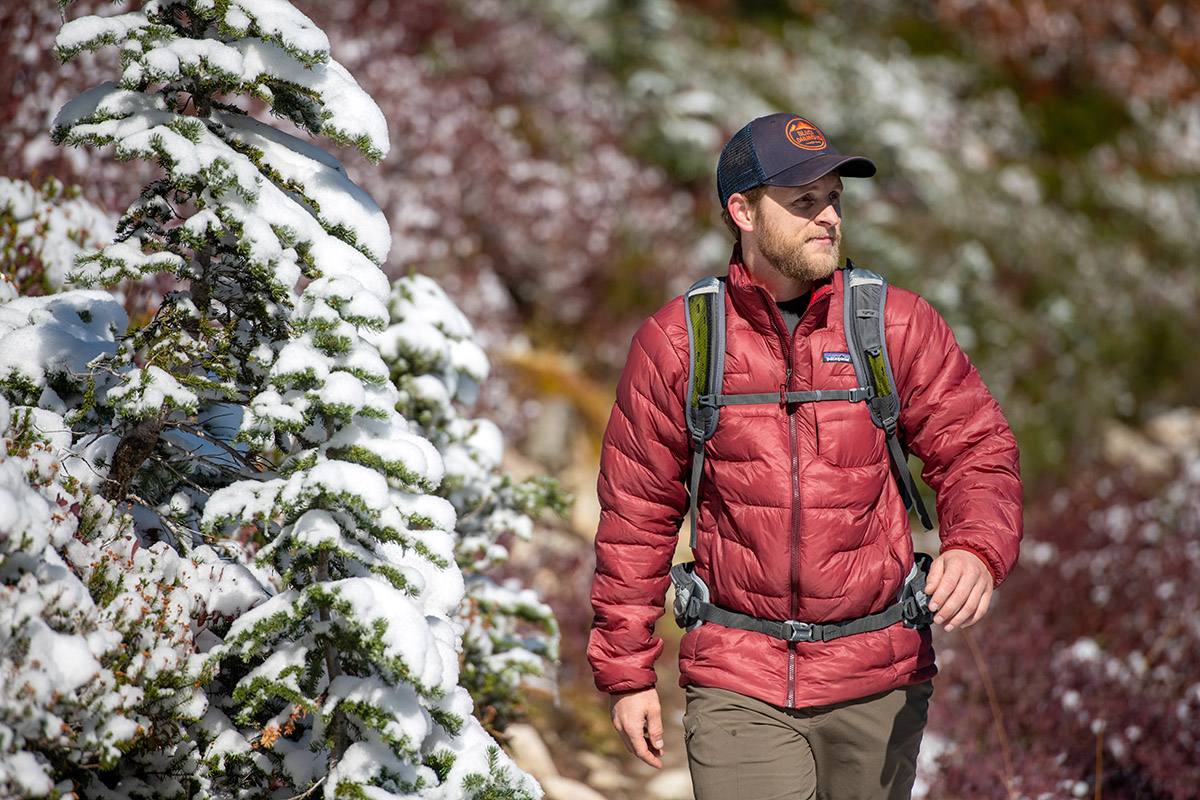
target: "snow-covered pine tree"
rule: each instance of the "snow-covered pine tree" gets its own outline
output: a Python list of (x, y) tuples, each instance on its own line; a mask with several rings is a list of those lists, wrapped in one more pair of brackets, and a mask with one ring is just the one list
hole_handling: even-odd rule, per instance
[(113, 672), (101, 666), (100, 657), (109, 660), (119, 640), (100, 625), (98, 610), (84, 582), (58, 555), (78, 531), (74, 523), (87, 514), (64, 514), (55, 501), (62, 495), (44, 490), (54, 485), (58, 466), (52, 455), (54, 447), (37, 431), (41, 426), (66, 430), (63, 421), (40, 409), (14, 409), (0, 396), (0, 742), (0, 793), (7, 797), (39, 797), (86, 782), (86, 763), (112, 764), (120, 755), (119, 746), (128, 744), (138, 723), (133, 705), (108, 690), (116, 683)]
[(451, 502), (457, 512), (455, 555), (466, 581), (466, 597), (457, 615), (466, 629), (461, 679), (475, 700), (477, 713), (489, 728), (501, 732), (522, 713), (527, 678), (545, 676), (548, 665), (558, 658), (558, 625), (553, 613), (532, 588), (522, 586), (515, 578), (500, 583), (492, 578), (494, 568), (508, 560), (509, 553), (501, 538), (507, 533), (528, 541), (532, 535), (533, 517), (548, 508), (563, 515), (570, 501), (554, 481), (541, 475), (520, 481), (502, 471), (503, 437), (492, 421), (467, 416), (491, 367), (471, 323), (433, 279), (415, 273), (395, 280), (389, 305), (390, 325), (373, 337), (399, 391), (398, 409), (440, 452), (447, 471), (437, 493)]
[[(193, 730), (203, 766), (192, 789), (211, 795), (285, 797), (320, 792), (327, 797), (534, 797), (541, 790), (502, 753), (471, 713), (471, 697), (458, 683), (461, 630), (450, 621), (465, 591), (455, 559), (453, 505), (434, 494), (445, 472), (438, 450), (396, 412), (397, 392), (377, 351), (362, 334), (387, 322), (388, 283), (379, 267), (391, 238), (379, 208), (325, 151), (246, 113), (256, 100), (304, 132), (354, 146), (375, 160), (388, 148), (386, 125), (374, 103), (330, 56), (327, 38), (284, 0), (152, 0), (127, 13), (68, 21), (56, 41), (60, 58), (112, 45), (120, 47), (122, 74), (69, 102), (54, 123), (57, 143), (113, 145), (118, 159), (151, 159), (165, 171), (123, 215), (115, 242), (81, 261), (74, 278), (88, 286), (169, 275), (178, 282), (149, 321), (131, 328), (115, 352), (92, 362), (98, 388), (73, 420), (103, 429), (111, 446), (90, 451), (105, 497), (131, 506), (144, 540), (159, 538), (186, 552), (207, 541), (250, 567), (265, 594), (253, 609), (205, 616), (205, 646), (220, 674), (208, 688), (209, 709)], [(170, 794), (150, 786), (144, 796)]]
[[(240, 566), (224, 563), (210, 547), (200, 546), (185, 560), (164, 542), (142, 547), (131, 520), (94, 492), (95, 466), (88, 463), (89, 443), (104, 437), (95, 430), (76, 441), (66, 416), (76, 417), (80, 398), (69, 391), (92, 357), (116, 351), (115, 332), (125, 326), (125, 313), (108, 293), (78, 290), (44, 297), (17, 297), (12, 283), (0, 283), (0, 543), (0, 757), (0, 796), (35, 797), (73, 793), (79, 797), (188, 797), (204, 784), (192, 728), (208, 706), (203, 686), (211, 669), (194, 622), (204, 608), (227, 613), (260, 600), (264, 593)], [(54, 240), (66, 232), (51, 226), (39, 253), (62, 253), (70, 244)], [(50, 263), (45, 274), (54, 274), (61, 264)]]

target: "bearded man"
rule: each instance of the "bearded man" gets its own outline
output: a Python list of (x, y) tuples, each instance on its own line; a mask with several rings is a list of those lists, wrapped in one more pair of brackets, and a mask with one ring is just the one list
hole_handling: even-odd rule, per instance
[[(598, 489), (601, 507), (592, 595), (594, 620), (587, 652), (598, 688), (609, 695), (613, 724), (632, 754), (659, 768), (665, 744), (654, 664), (664, 645), (652, 632), (663, 608), (678, 532), (689, 507), (689, 486), (699, 485), (693, 567), (717, 619), (689, 627), (680, 644), (680, 683), (686, 689), (685, 740), (696, 800), (909, 798), (936, 668), (930, 626), (899, 622), (822, 642), (765, 632), (877, 618), (895, 604), (913, 573), (915, 557), (907, 508), (893, 478), (885, 438), (861, 401), (783, 403), (785, 393), (851, 389), (859, 385), (847, 351), (840, 258), (843, 178), (871, 178), (877, 167), (865, 157), (838, 155), (818, 126), (792, 113), (755, 118), (729, 140), (717, 165), (717, 184), (724, 220), (736, 239), (725, 283), (725, 362), (722, 395), (777, 393), (780, 403), (723, 407), (716, 433), (706, 442), (702, 481), (689, 483), (693, 461), (685, 407), (691, 365), (684, 298), (675, 299), (642, 325), (633, 341), (604, 440)], [(1003, 414), (941, 316), (918, 295), (891, 286), (886, 296), (884, 337), (901, 403), (898, 427), (903, 444), (923, 461), (923, 479), (937, 493), (940, 551), (924, 577), (933, 623), (949, 630), (975, 624), (986, 614), (993, 592), (1015, 565), (1023, 529), (1017, 445)]]

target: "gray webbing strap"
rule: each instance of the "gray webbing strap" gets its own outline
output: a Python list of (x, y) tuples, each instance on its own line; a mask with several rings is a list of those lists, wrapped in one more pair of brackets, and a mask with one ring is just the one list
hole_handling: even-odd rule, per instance
[(698, 508), (698, 498), (704, 459), (704, 442), (693, 443), (694, 450), (690, 482), (690, 547), (695, 550), (698, 540), (697, 526)]
[(869, 387), (857, 387), (853, 389), (820, 390), (810, 391), (795, 391), (767, 393), (729, 394), (705, 395), (700, 398), (700, 404), (718, 407), (732, 405), (769, 404), (774, 403), (798, 404), (829, 401), (863, 402), (870, 398), (872, 391)]
[(672, 580), (676, 582), (677, 602), (686, 596), (684, 607), (675, 609), (676, 621), (690, 632), (698, 623), (709, 622), (726, 627), (761, 633), (789, 642), (827, 642), (847, 636), (884, 629), (901, 622), (910, 627), (919, 628), (932, 624), (933, 614), (928, 607), (929, 596), (925, 592), (925, 584), (933, 558), (924, 553), (916, 553), (913, 564), (895, 603), (882, 611), (852, 619), (825, 623), (813, 623), (796, 620), (771, 620), (733, 611), (708, 602), (709, 591), (690, 563), (672, 569)]
[(893, 433), (886, 436), (886, 440), (893, 463), (897, 466), (896, 472), (899, 476), (903, 488), (907, 494), (906, 500), (914, 506), (925, 530), (932, 530), (932, 522), (923, 502), (911, 472), (907, 467), (907, 459), (903, 451), (897, 436)]
[(885, 629), (903, 620), (903, 605), (896, 602), (883, 611), (846, 621), (830, 623), (811, 623), (794, 620), (777, 621), (760, 618), (728, 610), (709, 603), (695, 601), (698, 619), (724, 626), (762, 633), (789, 642), (826, 642), (851, 635)]

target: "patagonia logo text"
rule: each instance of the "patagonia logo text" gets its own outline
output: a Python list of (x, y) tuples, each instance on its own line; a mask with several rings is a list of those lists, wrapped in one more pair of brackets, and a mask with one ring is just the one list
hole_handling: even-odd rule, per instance
[(825, 352), (823, 355), (823, 361), (827, 363), (834, 362), (839, 362), (850, 363), (852, 360), (850, 353), (838, 352)]

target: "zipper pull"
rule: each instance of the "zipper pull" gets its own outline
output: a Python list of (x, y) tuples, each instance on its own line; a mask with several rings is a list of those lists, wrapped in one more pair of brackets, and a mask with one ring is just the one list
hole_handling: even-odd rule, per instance
[(780, 405), (785, 408), (787, 404), (786, 395), (789, 385), (792, 372), (790, 365), (786, 370), (785, 376), (785, 380), (780, 387)]

